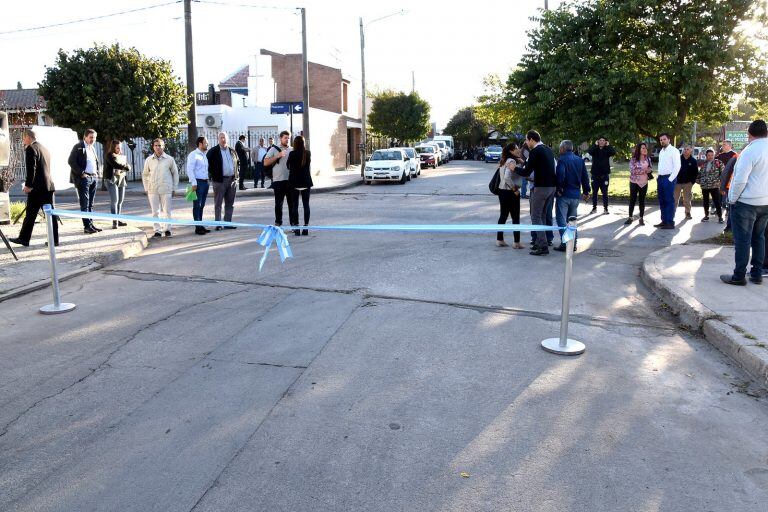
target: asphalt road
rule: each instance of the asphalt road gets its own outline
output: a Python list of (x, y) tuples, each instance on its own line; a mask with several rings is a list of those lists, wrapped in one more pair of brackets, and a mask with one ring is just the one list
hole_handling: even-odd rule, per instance
[[(35, 309), (49, 299), (47, 289), (3, 303), (0, 334), (0, 511), (423, 511), (427, 510), (598, 511), (764, 511), (768, 496), (768, 412), (765, 393), (704, 340), (681, 330), (639, 282), (637, 269), (645, 256), (660, 247), (710, 237), (720, 226), (688, 223), (675, 231), (654, 231), (658, 208), (653, 208), (645, 228), (623, 225), (626, 206), (615, 206), (613, 216), (591, 216), (584, 205), (574, 269), (571, 336), (588, 344), (586, 354), (571, 358), (545, 353), (538, 343), (558, 333), (564, 255), (537, 258), (511, 248), (496, 248), (493, 235), (322, 233), (290, 238), (295, 257), (281, 264), (275, 253), (259, 274), (257, 233), (241, 229), (198, 237), (181, 228), (174, 238), (156, 241), (139, 257), (61, 284), (65, 300), (79, 304), (74, 312), (56, 317), (40, 317)], [(481, 163), (454, 162), (404, 185), (376, 184), (312, 197), (312, 223), (495, 223), (498, 203), (486, 190), (492, 168)], [(237, 202), (236, 219), (271, 223), (272, 200), (255, 198)], [(142, 197), (128, 199), (127, 213), (146, 213)]]

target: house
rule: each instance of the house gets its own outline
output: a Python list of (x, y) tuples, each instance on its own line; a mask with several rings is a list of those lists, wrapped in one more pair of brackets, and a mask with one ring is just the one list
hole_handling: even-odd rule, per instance
[(0, 111), (4, 111), (8, 113), (8, 119), (10, 127), (17, 127), (37, 125), (42, 126), (52, 126), (54, 122), (45, 114), (46, 100), (39, 95), (37, 89), (7, 89), (5, 90), (0, 90)]
[[(259, 54), (253, 56), (248, 64), (237, 69), (218, 84), (218, 92), (211, 84), (207, 92), (196, 94), (197, 125), (200, 132), (210, 138), (218, 131), (246, 134), (249, 145), (255, 145), (259, 137), (275, 136), (284, 129), (298, 135), (303, 132), (303, 114), (271, 114), (271, 104), (275, 102), (302, 103), (302, 54), (282, 54), (262, 49)], [(309, 103), (310, 145), (313, 155), (313, 173), (329, 173), (360, 162), (358, 146), (361, 140), (360, 97), (351, 79), (343, 75), (342, 70), (309, 61)]]

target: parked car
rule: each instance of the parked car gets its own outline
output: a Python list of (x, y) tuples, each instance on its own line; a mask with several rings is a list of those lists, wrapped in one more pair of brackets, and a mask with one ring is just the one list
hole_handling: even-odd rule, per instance
[[(693, 147), (693, 149), (692, 156), (697, 160), (706, 160), (706, 150), (705, 148), (696, 146), (697, 147)], [(678, 148), (681, 155), (683, 151), (683, 147), (679, 147), (681, 148)]]
[(484, 155), (484, 160), (486, 163), (495, 162), (499, 162), (501, 157), (502, 150), (501, 146), (495, 145), (485, 148)]
[(436, 150), (439, 157), (439, 164), (441, 165), (447, 163), (447, 156), (446, 151), (442, 149), (439, 145), (434, 142), (429, 142), (425, 143), (425, 144), (433, 146)]
[(443, 155), (443, 162), (446, 163), (450, 161), (451, 157), (451, 151), (449, 147), (445, 141), (432, 141), (432, 143), (437, 145), (440, 149)]
[(440, 157), (439, 150), (436, 146), (429, 144), (424, 144), (414, 147), (415, 151), (420, 155), (420, 164), (422, 168), (427, 167), (437, 168), (440, 163)]
[(409, 169), (411, 178), (415, 178), (420, 175), (421, 165), (421, 160), (419, 155), (414, 148), (408, 147), (401, 147), (395, 149), (400, 149), (404, 151), (408, 157)]
[(435, 141), (444, 141), (449, 149), (451, 159), (454, 159), (456, 156), (457, 150), (456, 152), (453, 136), (449, 135), (435, 135), (432, 140)]
[(370, 184), (374, 181), (398, 181), (401, 185), (410, 180), (410, 162), (408, 156), (402, 149), (394, 148), (377, 150), (372, 154), (370, 159), (366, 164), (364, 172), (364, 180), (366, 184)]

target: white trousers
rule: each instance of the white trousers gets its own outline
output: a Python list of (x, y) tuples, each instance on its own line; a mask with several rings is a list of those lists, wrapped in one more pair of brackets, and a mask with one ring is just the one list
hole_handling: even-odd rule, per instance
[[(147, 193), (148, 198), (153, 218), (171, 218), (172, 198), (172, 194), (167, 194)], [(170, 231), (170, 225), (166, 223), (154, 223), (154, 231), (156, 232)]]

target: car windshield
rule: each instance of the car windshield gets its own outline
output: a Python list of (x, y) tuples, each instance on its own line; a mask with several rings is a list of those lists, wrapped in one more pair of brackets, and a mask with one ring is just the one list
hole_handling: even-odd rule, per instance
[(371, 160), (401, 160), (402, 158), (401, 153), (394, 151), (376, 151), (371, 158)]
[(415, 156), (415, 153), (413, 148), (407, 148), (403, 151), (405, 151), (409, 158), (411, 158)]
[(436, 141), (435, 144), (437, 144), (439, 147), (444, 148), (446, 147), (445, 143), (441, 141)]
[(426, 154), (430, 154), (434, 153), (434, 149), (433, 147), (425, 146), (421, 146), (423, 147), (419, 147), (415, 148), (417, 152), (421, 154), (425, 153)]
[(501, 152), (502, 150), (503, 149), (499, 146), (490, 146), (485, 150), (488, 152)]

